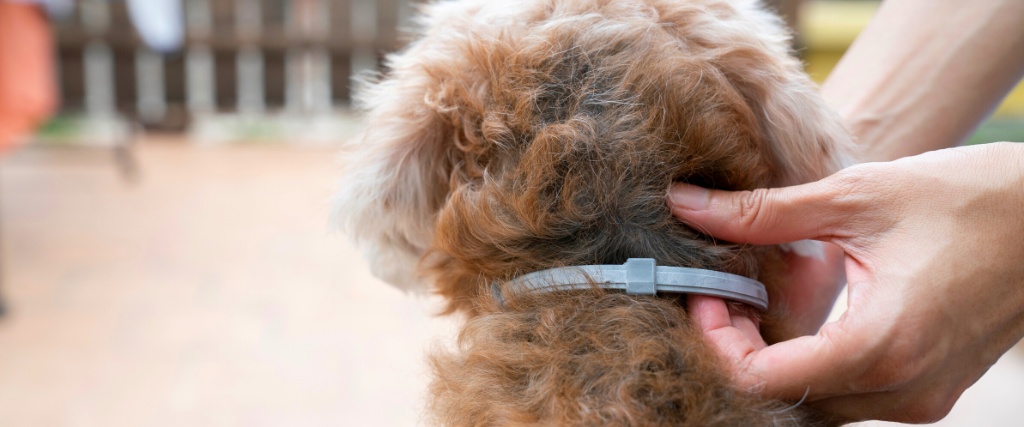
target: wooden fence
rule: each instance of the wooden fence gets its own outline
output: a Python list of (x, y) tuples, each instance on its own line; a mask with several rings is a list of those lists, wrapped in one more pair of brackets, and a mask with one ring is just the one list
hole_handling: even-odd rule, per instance
[(383, 53), (401, 47), (400, 28), (412, 11), (408, 0), (184, 0), (186, 44), (179, 54), (158, 54), (144, 45), (130, 22), (125, 3), (99, 0), (77, 0), (74, 15), (54, 23), (58, 44), (60, 83), (64, 109), (98, 115), (120, 114), (148, 125), (183, 128), (191, 115), (215, 112), (236, 112), (256, 114), (281, 110), (307, 114), (323, 113), (348, 102), (350, 77), (360, 70), (377, 67)]

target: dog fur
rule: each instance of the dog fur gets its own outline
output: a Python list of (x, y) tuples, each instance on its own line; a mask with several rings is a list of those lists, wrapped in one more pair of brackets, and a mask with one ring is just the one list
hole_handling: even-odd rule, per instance
[(629, 257), (655, 258), (658, 264), (719, 270), (759, 279), (773, 292), (786, 285), (778, 273), (783, 267), (778, 247), (753, 247), (716, 241), (674, 219), (664, 198), (669, 185), (678, 181), (733, 191), (817, 181), (849, 162), (852, 142), (840, 120), (823, 102), (788, 50), (788, 34), (776, 17), (751, 0), (466, 0), (426, 6), (416, 41), (387, 59), (387, 75), (359, 90), (359, 99), (368, 113), (368, 128), (346, 155), (346, 172), (334, 204), (336, 221), (363, 247), (376, 275), (404, 289), (433, 290), (447, 298), (447, 311), (468, 316), (456, 351), (434, 354), (431, 411), (435, 424), (455, 426), (686, 425), (814, 425), (836, 422), (805, 407), (782, 412), (787, 405), (746, 390), (733, 390), (719, 360), (704, 345), (678, 298), (627, 296), (595, 289), (587, 292), (525, 293), (502, 287), (506, 304), (500, 307), (489, 293), (490, 286), (530, 272), (561, 266), (622, 263)]

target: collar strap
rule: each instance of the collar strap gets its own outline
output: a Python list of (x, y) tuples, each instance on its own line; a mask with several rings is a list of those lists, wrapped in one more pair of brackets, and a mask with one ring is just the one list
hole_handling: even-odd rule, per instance
[[(764, 285), (757, 281), (738, 275), (709, 270), (679, 267), (657, 267), (654, 259), (644, 258), (630, 258), (624, 265), (591, 265), (556, 268), (531, 273), (512, 280), (506, 285), (538, 291), (584, 290), (596, 283), (600, 288), (622, 290), (628, 294), (637, 295), (655, 295), (659, 292), (692, 294), (718, 297), (748, 304), (764, 311), (768, 306), (768, 296)], [(499, 302), (503, 303), (497, 281), (491, 286), (495, 297)]]

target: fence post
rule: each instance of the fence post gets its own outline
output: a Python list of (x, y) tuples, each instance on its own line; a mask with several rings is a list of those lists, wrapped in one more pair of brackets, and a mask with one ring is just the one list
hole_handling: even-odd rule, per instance
[(286, 24), (288, 37), (303, 42), (306, 46), (292, 46), (287, 49), (286, 62), (286, 109), (293, 112), (328, 113), (332, 110), (331, 64), (330, 55), (324, 46), (330, 27), (328, 3), (323, 0), (289, 0), (290, 9), (289, 20)]
[(215, 111), (216, 107), (216, 72), (213, 52), (208, 45), (212, 32), (213, 21), (210, 0), (189, 0), (185, 3), (186, 23), (186, 35), (197, 42), (188, 44), (185, 59), (185, 96), (188, 109), (193, 116), (205, 114)]
[(162, 55), (146, 47), (139, 47), (135, 53), (136, 77), (136, 106), (138, 117), (142, 122), (155, 123), (161, 122), (166, 117), (167, 105), (165, 84), (164, 59)]
[(350, 5), (351, 9), (350, 18), (350, 26), (352, 46), (350, 63), (352, 76), (358, 76), (377, 69), (377, 57), (374, 47), (378, 32), (377, 5), (375, 0), (351, 0)]
[(237, 70), (237, 109), (240, 113), (261, 114), (265, 111), (264, 78), (264, 71), (263, 54), (254, 41), (259, 38), (262, 27), (262, 13), (259, 0), (236, 0), (236, 36), (241, 42), (236, 58)]
[[(93, 41), (88, 44), (83, 51), (84, 72), (84, 93), (86, 110), (88, 114), (98, 116), (110, 116), (116, 111), (116, 93), (114, 75), (114, 60), (112, 51), (106, 43), (99, 41)], [(80, 5), (80, 17), (82, 27), (91, 34), (103, 34), (109, 30), (111, 19), (109, 5), (103, 1), (93, 0), (83, 0)]]

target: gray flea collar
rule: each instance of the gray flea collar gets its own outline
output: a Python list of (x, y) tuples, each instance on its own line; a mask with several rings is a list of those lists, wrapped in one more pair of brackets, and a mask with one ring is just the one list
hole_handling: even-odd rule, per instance
[[(624, 265), (592, 265), (557, 268), (540, 271), (521, 276), (507, 283), (507, 286), (539, 291), (578, 290), (589, 289), (592, 282), (605, 289), (625, 290), (627, 294), (640, 295), (654, 295), (659, 292), (692, 294), (718, 297), (748, 304), (764, 311), (768, 306), (768, 297), (764, 285), (759, 282), (742, 276), (710, 270), (678, 267), (657, 267), (654, 259), (644, 258), (630, 258)], [(491, 286), (495, 297), (503, 303), (498, 285), (495, 281)]]

